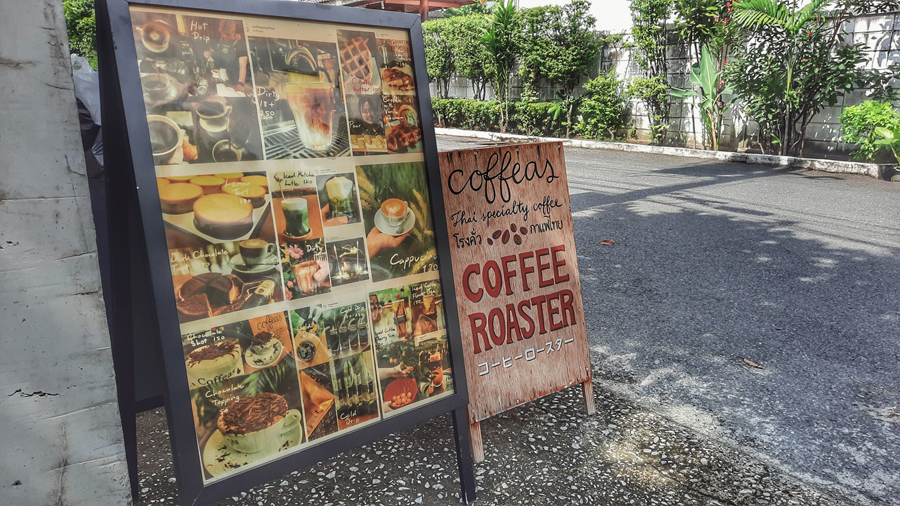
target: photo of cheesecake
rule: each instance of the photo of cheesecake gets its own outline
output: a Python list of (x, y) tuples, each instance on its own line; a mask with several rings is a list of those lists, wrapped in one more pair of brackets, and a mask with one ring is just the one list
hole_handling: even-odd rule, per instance
[(243, 240), (257, 237), (265, 231), (266, 221), (271, 219), (270, 195), (268, 189), (268, 179), (264, 172), (207, 174), (188, 176), (167, 176), (157, 178), (159, 198), (167, 231), (167, 241), (170, 249), (196, 245), (198, 241), (214, 244), (224, 241)]

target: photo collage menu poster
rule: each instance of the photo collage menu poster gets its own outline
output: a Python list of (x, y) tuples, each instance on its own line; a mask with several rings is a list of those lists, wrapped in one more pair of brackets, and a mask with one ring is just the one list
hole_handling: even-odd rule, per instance
[(452, 393), (454, 387), (416, 94), (408, 32), (397, 30), (132, 6), (131, 16), (166, 238), (198, 444), (207, 482), (306, 448)]

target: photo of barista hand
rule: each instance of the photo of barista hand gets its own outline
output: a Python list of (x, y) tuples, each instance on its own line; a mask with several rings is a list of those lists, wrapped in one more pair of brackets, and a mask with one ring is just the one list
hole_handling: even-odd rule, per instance
[(427, 180), (424, 164), (420, 162), (356, 166), (356, 175), (373, 281), (378, 281), (434, 271), (437, 267)]
[(213, 163), (262, 159), (262, 141), (249, 68), (249, 59), (243, 24), (240, 20), (147, 12), (132, 11), (132, 22), (144, 100), (147, 112), (155, 165), (175, 165), (185, 163)]

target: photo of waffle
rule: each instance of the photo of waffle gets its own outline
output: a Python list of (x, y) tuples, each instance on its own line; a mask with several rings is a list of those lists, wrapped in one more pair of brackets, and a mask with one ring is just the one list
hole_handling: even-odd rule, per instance
[(381, 92), (381, 78), (379, 70), (380, 64), (376, 47), (376, 38), (374, 32), (337, 30), (341, 72), (345, 81), (345, 94), (349, 95), (356, 94), (372, 94)]
[(337, 47), (332, 43), (292, 39), (249, 37), (250, 56), (262, 124), (266, 159), (319, 158), (349, 156), (350, 152)]
[(402, 92), (415, 92), (415, 81), (413, 76), (411, 67), (405, 65), (401, 67), (389, 67), (382, 70), (381, 77), (384, 91), (393, 93)]
[(343, 72), (347, 75), (358, 80), (371, 82), (372, 72), (371, 60), (372, 56), (368, 43), (369, 39), (357, 36), (345, 41), (340, 45), (341, 67)]
[(422, 136), (417, 113), (414, 103), (415, 96), (383, 95), (383, 101), (384, 121), (386, 132), (385, 136), (387, 149), (393, 153), (422, 152), (421, 140)]
[(159, 166), (189, 163), (215, 163), (262, 159), (263, 149), (249, 64), (248, 49), (242, 20), (161, 13), (153, 11), (132, 10), (131, 15), (142, 88), (155, 164)]

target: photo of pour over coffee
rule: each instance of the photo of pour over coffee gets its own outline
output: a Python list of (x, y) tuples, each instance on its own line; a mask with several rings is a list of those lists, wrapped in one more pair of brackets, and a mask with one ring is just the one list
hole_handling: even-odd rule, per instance
[[(187, 163), (222, 163), (263, 159), (263, 143), (258, 120), (258, 113), (249, 64), (249, 55), (242, 22), (238, 20), (133, 10), (131, 15), (144, 101), (151, 128), (151, 141), (154, 145), (154, 160), (157, 165), (177, 165)], [(160, 117), (171, 123), (164, 127)]]

